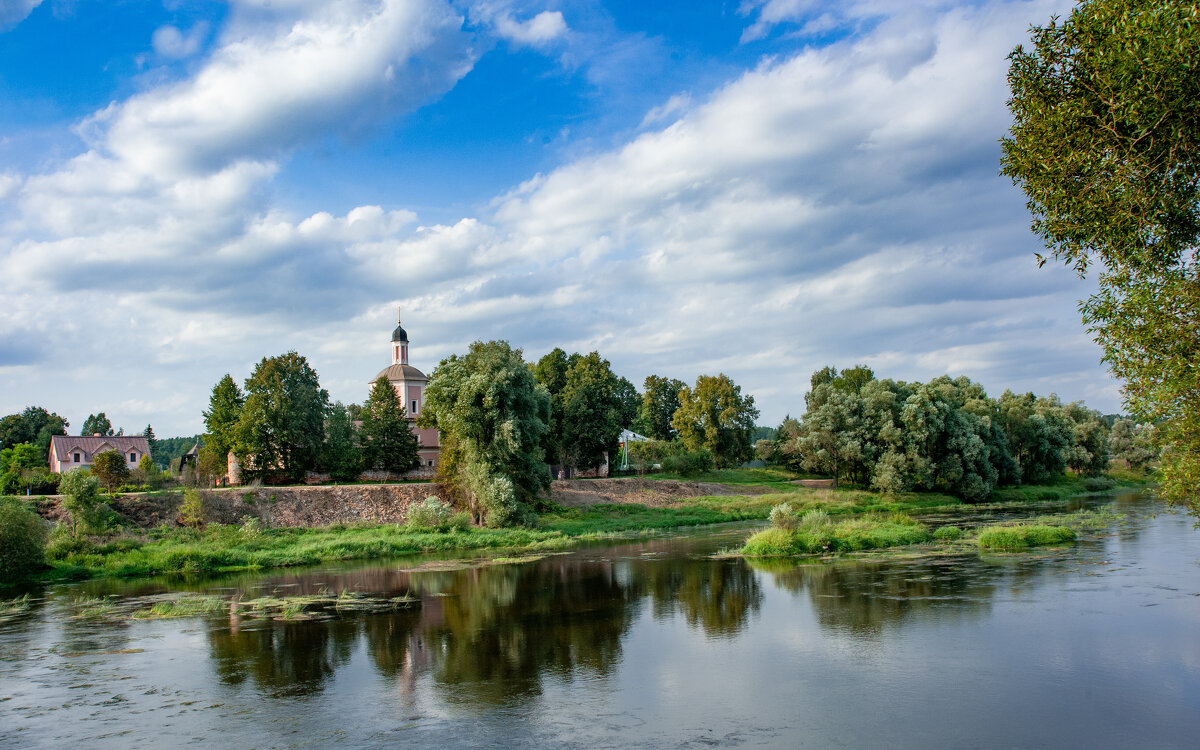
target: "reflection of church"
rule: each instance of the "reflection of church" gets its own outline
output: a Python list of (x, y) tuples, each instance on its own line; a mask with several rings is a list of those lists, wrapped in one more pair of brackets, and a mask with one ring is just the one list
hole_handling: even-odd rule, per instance
[(417, 435), (420, 447), (419, 452), (421, 466), (426, 469), (436, 466), (440, 452), (438, 432), (436, 428), (417, 428), (415, 421), (423, 405), (424, 390), (428, 379), (422, 372), (408, 363), (409, 345), (407, 334), (398, 321), (391, 339), (391, 352), (392, 364), (377, 374), (372, 382), (382, 376), (387, 378), (394, 388), (410, 422), (410, 428)]

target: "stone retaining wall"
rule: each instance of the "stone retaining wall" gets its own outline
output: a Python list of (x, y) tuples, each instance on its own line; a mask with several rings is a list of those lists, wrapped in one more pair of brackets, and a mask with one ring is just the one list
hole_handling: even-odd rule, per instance
[[(204, 503), (205, 521), (211, 523), (238, 524), (253, 516), (271, 527), (315, 527), (338, 523), (406, 523), (410, 506), (432, 496), (447, 500), (440, 486), (433, 483), (288, 487), (245, 487), (199, 490)], [(119, 496), (112, 502), (114, 509), (127, 520), (143, 528), (152, 528), (161, 524), (179, 525), (179, 506), (183, 499), (182, 490), (159, 494), (131, 494)], [(42, 496), (35, 503), (39, 514), (51, 521), (66, 521), (66, 515), (59, 496)]]
[[(440, 486), (432, 483), (387, 485), (348, 485), (305, 487), (264, 487), (255, 489), (239, 488), (230, 492), (241, 498), (252, 493), (252, 506), (260, 519), (275, 527), (310, 527), (362, 521), (377, 523), (403, 523), (407, 521), (409, 507), (432, 495), (446, 501)], [(246, 506), (247, 502), (243, 499), (240, 504)]]

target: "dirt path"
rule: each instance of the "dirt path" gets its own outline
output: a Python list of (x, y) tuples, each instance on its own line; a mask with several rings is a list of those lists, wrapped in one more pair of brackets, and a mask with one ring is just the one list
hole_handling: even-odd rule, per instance
[(834, 480), (830, 479), (799, 479), (797, 480), (792, 480), (792, 483), (808, 488), (816, 489), (827, 488), (832, 488)]
[(680, 499), (703, 496), (759, 495), (771, 492), (770, 488), (752, 485), (743, 486), (669, 480), (653, 480), (631, 477), (625, 478), (574, 480), (557, 480), (551, 483), (551, 497), (553, 502), (569, 507), (586, 507), (598, 504), (638, 504), (653, 507), (665, 507)]

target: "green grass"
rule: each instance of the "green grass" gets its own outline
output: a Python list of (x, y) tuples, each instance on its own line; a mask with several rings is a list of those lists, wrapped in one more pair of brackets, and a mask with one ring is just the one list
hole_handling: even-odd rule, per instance
[[(799, 515), (817, 509), (836, 520), (851, 518), (855, 522), (801, 535), (798, 531), (785, 543), (775, 535), (759, 540), (763, 551), (745, 554), (806, 554), (871, 549), (928, 541), (929, 531), (915, 532), (912, 527), (888, 529), (879, 521), (886, 514), (937, 511), (977, 510), (988, 507), (1011, 507), (1032, 502), (1059, 501), (1083, 494), (1082, 479), (1066, 476), (1055, 484), (1007, 488), (995, 494), (989, 506), (967, 505), (952, 496), (934, 493), (912, 493), (890, 497), (855, 489), (807, 489), (789, 483), (794, 474), (778, 468), (721, 470), (701, 476), (699, 480), (776, 488), (780, 491), (750, 496), (712, 496), (675, 501), (662, 508), (637, 505), (598, 505), (587, 508), (556, 508), (541, 515), (537, 529), (470, 529), (452, 532), (365, 523), (314, 528), (248, 530), (237, 526), (212, 525), (202, 530), (161, 527), (139, 535), (125, 535), (114, 539), (54, 544), (50, 570), (34, 577), (45, 581), (72, 578), (220, 572), (309, 565), (332, 561), (388, 558), (430, 552), (491, 549), (562, 550), (586, 539), (625, 536), (662, 529), (745, 520), (766, 520), (773, 506), (787, 501)], [(1068, 517), (1052, 517), (1037, 525), (1087, 529), (1109, 525), (1115, 518), (1072, 514)]]
[(303, 620), (356, 612), (381, 612), (414, 605), (419, 600), (408, 597), (382, 598), (344, 591), (336, 596), (326, 593), (279, 597), (268, 596), (247, 600), (204, 594), (177, 593), (164, 596), (128, 599), (76, 599), (73, 604), (75, 611), (72, 619), (96, 619), (116, 621), (170, 619), (205, 616), (226, 612), (248, 618), (269, 618), (279, 620)]
[(819, 512), (806, 515), (798, 527), (792, 531), (771, 527), (750, 537), (740, 552), (748, 556), (762, 556), (826, 554), (906, 546), (923, 543), (931, 538), (928, 528), (901, 514), (874, 514), (832, 522), (827, 515)]
[(1073, 529), (1063, 526), (1014, 524), (995, 526), (986, 529), (979, 534), (977, 542), (980, 548), (987, 549), (1009, 550), (1040, 546), (1065, 544), (1076, 540), (1076, 533)]
[(957, 526), (950, 525), (938, 528), (932, 534), (933, 538), (940, 541), (954, 541), (960, 539), (963, 535), (963, 530)]
[(523, 529), (471, 529), (465, 532), (441, 533), (392, 525), (261, 530), (253, 536), (242, 534), (240, 527), (222, 527), (214, 525), (204, 530), (184, 529), (158, 529), (140, 546), (110, 544), (84, 551), (69, 553), (51, 563), (51, 570), (39, 577), (46, 579), (87, 576), (132, 576), (171, 573), (203, 573), (309, 565), (329, 561), (392, 557), (435, 551), (499, 548), (555, 549), (569, 545), (570, 541), (560, 531)]
[(765, 467), (761, 468), (748, 468), (718, 469), (690, 477), (671, 473), (657, 473), (645, 475), (645, 479), (716, 483), (734, 485), (756, 485), (773, 487), (781, 489), (796, 486), (791, 484), (792, 480), (811, 476), (806, 474), (801, 475), (779, 467)]
[(765, 519), (773, 506), (779, 502), (779, 495), (759, 495), (755, 496), (714, 496), (686, 499), (672, 503), (670, 507), (651, 507), (638, 505), (614, 504), (593, 505), (587, 508), (559, 508), (540, 515), (540, 528), (570, 537), (584, 538), (642, 531), (745, 520)]

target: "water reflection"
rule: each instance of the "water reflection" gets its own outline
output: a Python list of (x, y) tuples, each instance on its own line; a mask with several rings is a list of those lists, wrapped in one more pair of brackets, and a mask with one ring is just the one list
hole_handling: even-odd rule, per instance
[(741, 631), (759, 608), (763, 596), (758, 576), (740, 560), (699, 560), (683, 558), (671, 558), (666, 560), (640, 562), (632, 565), (633, 577), (651, 598), (655, 619), (665, 619), (680, 611), (690, 626), (699, 628), (709, 637), (732, 636)]
[(644, 604), (657, 620), (678, 616), (710, 637), (729, 637), (741, 631), (758, 610), (763, 596), (758, 576), (740, 561), (675, 558), (642, 560), (585, 559), (557, 556), (532, 563), (484, 566), (452, 571), (406, 572), (391, 568), (325, 574), (298, 581), (283, 575), (268, 585), (222, 587), (244, 596), (318, 593), (343, 589), (418, 596), (421, 606), (383, 614), (349, 614), (318, 622), (249, 620), (233, 616), (209, 623), (208, 640), (219, 680), (234, 687), (248, 681), (264, 694), (278, 698), (321, 691), (362, 643), (378, 674), (395, 682), (401, 698), (414, 694), (418, 680), (428, 674), (446, 702), (503, 705), (537, 696), (547, 675), (606, 677), (621, 662), (622, 640)]
[(321, 689), (340, 667), (349, 662), (355, 644), (359, 637), (360, 624), (351, 620), (336, 619), (328, 622), (271, 622), (265, 626), (244, 629), (235, 624), (222, 628), (214, 628), (209, 631), (209, 641), (218, 676), (225, 684), (238, 685), (250, 679), (259, 690), (276, 697), (310, 693)]

